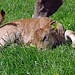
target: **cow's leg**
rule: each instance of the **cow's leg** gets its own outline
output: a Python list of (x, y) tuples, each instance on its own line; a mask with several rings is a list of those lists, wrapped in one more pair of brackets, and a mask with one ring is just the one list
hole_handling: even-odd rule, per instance
[(17, 28), (13, 27), (15, 26), (9, 25), (11, 26), (7, 25), (5, 27), (4, 25), (1, 29), (0, 27), (0, 47), (3, 47), (9, 44), (10, 43), (17, 41), (15, 40), (19, 38), (19, 31), (18, 33)]

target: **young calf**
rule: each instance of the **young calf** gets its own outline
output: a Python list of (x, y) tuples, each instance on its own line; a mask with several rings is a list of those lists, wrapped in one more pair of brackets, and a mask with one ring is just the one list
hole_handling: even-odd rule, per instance
[(17, 42), (25, 44), (30, 43), (28, 44), (33, 44), (37, 46), (37, 48), (46, 48), (48, 46), (53, 47), (60, 44), (65, 41), (65, 37), (69, 36), (71, 33), (68, 35), (68, 32), (65, 33), (65, 29), (64, 28), (61, 24), (56, 21), (55, 21), (50, 18), (45, 17), (41, 18), (30, 18), (22, 19), (14, 20), (5, 24), (4, 25), (0, 27), (0, 44), (1, 48), (3, 46), (5, 46), (12, 42), (15, 43), (13, 42)]

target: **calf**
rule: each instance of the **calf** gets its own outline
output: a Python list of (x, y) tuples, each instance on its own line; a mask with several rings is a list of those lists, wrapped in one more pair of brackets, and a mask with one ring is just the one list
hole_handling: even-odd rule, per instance
[[(13, 42), (18, 42), (24, 44), (28, 44), (26, 43), (31, 44), (33, 44), (37, 46), (37, 48), (46, 48), (48, 46), (53, 47), (60, 44), (65, 41), (65, 36), (67, 39), (67, 36), (71, 38), (73, 40), (74, 37), (75, 39), (75, 36), (70, 36), (71, 34), (74, 35), (72, 30), (72, 33), (71, 31), (69, 32), (65, 32), (65, 30), (63, 26), (63, 25), (56, 21), (50, 18), (44, 17), (42, 18), (29, 18), (14, 20), (5, 24), (4, 25), (0, 27), (0, 44), (1, 48), (3, 46), (5, 46), (12, 42), (15, 43)], [(74, 47), (75, 47), (74, 43), (73, 46)]]

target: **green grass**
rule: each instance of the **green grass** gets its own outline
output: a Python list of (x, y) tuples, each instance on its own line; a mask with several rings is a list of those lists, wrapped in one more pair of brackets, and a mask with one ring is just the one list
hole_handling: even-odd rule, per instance
[[(64, 44), (58, 46), (54, 49), (53, 50), (51, 49), (44, 51), (38, 51), (37, 48), (30, 47), (26, 47), (22, 45), (12, 44), (8, 46), (5, 48), (0, 49), (0, 75), (75, 75), (75, 48), (74, 50), (71, 46), (71, 42), (66, 42), (68, 43)], [(6, 13), (5, 19), (3, 23), (10, 21), (14, 19), (25, 18), (29, 18), (31, 17), (33, 13), (34, 3), (35, 0), (7, 0), (3, 1), (5, 0), (0, 0), (0, 10), (3, 9), (7, 12)], [(62, 5), (56, 13), (51, 16), (51, 18), (52, 18), (58, 21), (63, 24), (63, 25), (66, 29), (70, 29), (75, 31), (75, 2), (74, 0), (65, 0), (64, 4)]]

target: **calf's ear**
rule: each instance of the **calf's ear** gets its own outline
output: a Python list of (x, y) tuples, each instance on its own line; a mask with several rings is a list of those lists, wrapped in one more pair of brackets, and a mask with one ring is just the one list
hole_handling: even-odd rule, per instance
[(1, 14), (4, 18), (5, 14), (5, 11), (3, 10), (1, 10)]

